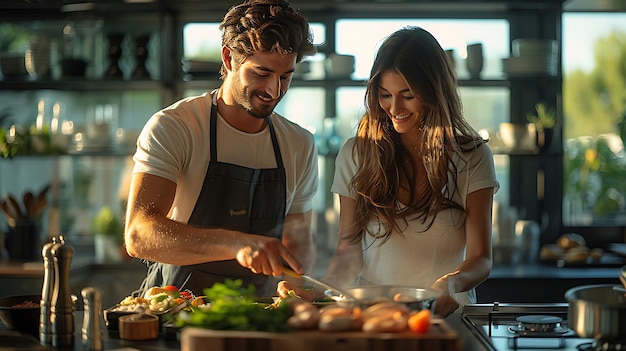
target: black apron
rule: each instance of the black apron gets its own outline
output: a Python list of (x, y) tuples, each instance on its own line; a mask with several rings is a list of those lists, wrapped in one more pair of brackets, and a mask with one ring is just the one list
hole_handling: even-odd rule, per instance
[[(270, 116), (267, 120), (277, 165), (276, 169), (253, 169), (237, 165), (217, 161), (217, 106), (214, 99), (211, 110), (210, 131), (210, 159), (204, 182), (196, 204), (188, 222), (192, 226), (206, 228), (221, 228), (273, 237), (281, 239), (286, 208), (286, 177), (280, 150)], [(271, 296), (275, 294), (277, 280), (265, 275), (252, 273), (250, 269), (242, 267), (235, 259), (184, 266), (178, 266), (155, 262), (150, 265), (147, 276), (142, 285), (142, 289), (158, 286), (172, 285), (190, 290), (197, 295), (203, 295), (203, 289), (228, 279), (242, 279), (245, 287), (249, 284), (254, 284), (258, 296)]]

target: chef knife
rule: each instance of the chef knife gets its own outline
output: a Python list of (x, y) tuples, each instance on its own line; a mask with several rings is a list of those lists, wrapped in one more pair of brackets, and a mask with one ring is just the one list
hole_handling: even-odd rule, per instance
[(304, 279), (308, 281), (326, 289), (334, 291), (342, 295), (345, 300), (356, 302), (358, 301), (354, 296), (344, 290), (317, 279), (307, 275), (297, 273), (288, 267), (283, 267), (283, 272), (288, 275), (292, 277), (300, 279)]

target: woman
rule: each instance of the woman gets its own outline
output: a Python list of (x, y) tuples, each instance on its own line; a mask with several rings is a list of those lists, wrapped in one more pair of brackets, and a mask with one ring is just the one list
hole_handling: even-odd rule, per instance
[(490, 148), (464, 118), (454, 70), (436, 39), (424, 29), (413, 27), (399, 30), (387, 38), (378, 50), (366, 91), (366, 112), (359, 124), (356, 136), (346, 141), (337, 158), (335, 177), (331, 190), (339, 195), (341, 208), (338, 246), (323, 279), (339, 286), (397, 284), (437, 288), (443, 292), (435, 304), (435, 313), (446, 317), (462, 304), (476, 302), (474, 288), (487, 278), (491, 269), (491, 219), (493, 195), (499, 188)]

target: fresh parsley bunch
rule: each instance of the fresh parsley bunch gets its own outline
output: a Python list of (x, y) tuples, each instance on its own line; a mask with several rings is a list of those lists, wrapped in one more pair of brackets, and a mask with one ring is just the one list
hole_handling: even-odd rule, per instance
[(264, 304), (260, 304), (255, 301), (255, 289), (253, 285), (243, 288), (241, 279), (227, 280), (223, 283), (215, 283), (212, 287), (204, 289), (204, 293), (209, 306), (192, 307), (191, 311), (180, 311), (176, 321), (176, 326), (192, 326), (220, 330), (260, 331), (275, 332), (284, 332), (290, 329), (287, 323), (288, 318), (292, 315), (291, 308), (285, 304), (280, 304), (277, 308), (266, 309)]

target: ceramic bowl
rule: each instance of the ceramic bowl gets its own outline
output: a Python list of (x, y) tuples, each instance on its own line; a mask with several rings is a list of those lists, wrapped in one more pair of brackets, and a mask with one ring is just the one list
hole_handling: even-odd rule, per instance
[(37, 337), (39, 336), (40, 314), (40, 307), (41, 295), (18, 295), (14, 296), (9, 296), (0, 298), (0, 318), (8, 330), (11, 330), (29, 334)]

